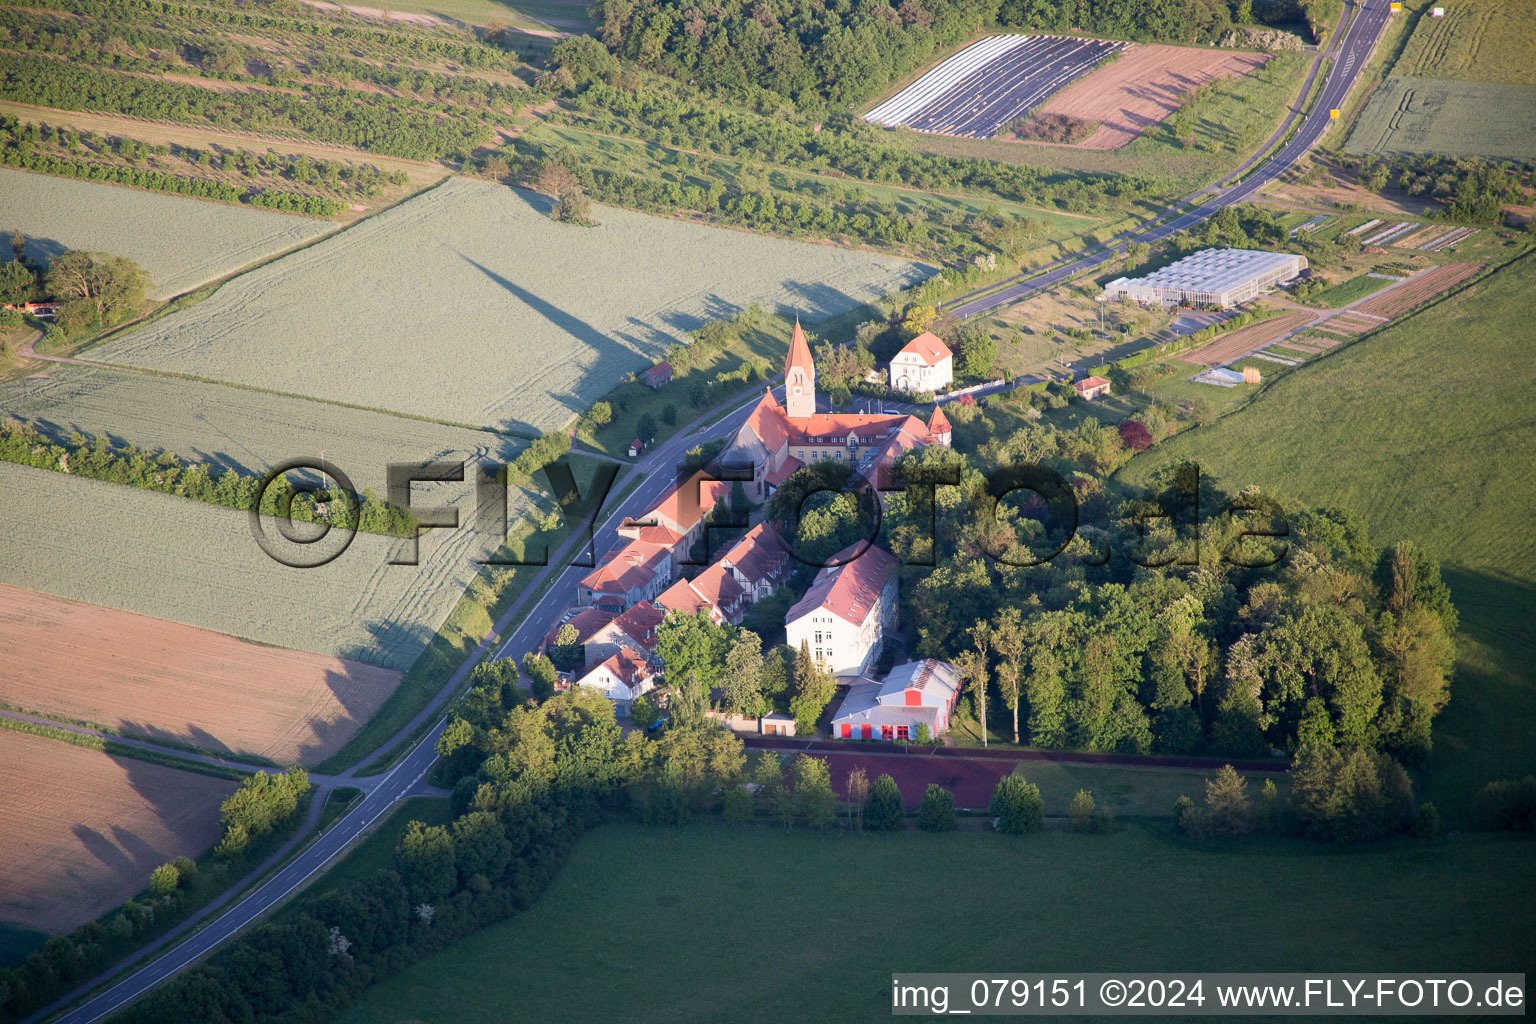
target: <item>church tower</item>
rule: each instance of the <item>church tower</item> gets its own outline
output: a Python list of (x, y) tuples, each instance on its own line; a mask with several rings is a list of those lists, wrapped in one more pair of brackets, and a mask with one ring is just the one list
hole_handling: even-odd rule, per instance
[(785, 412), (790, 419), (808, 418), (816, 412), (815, 386), (815, 367), (806, 339), (797, 317), (790, 344), (785, 369)]

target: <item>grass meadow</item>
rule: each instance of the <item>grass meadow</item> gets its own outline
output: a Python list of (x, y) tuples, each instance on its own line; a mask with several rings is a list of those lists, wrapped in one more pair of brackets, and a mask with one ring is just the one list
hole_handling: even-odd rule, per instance
[(927, 276), (928, 268), (888, 256), (764, 237), (606, 208), (595, 209), (599, 227), (587, 228), (551, 221), (542, 195), (457, 177), (321, 242), (231, 281), (204, 301), (91, 349), (93, 359), (523, 434), (562, 428), (629, 373), (643, 368), (703, 323), (760, 302), (769, 312), (799, 312), (811, 322), (841, 313)]
[(1362, 274), (1308, 297), (1307, 304), (1327, 309), (1342, 307), (1374, 293), (1394, 283), (1386, 279)]
[(1536, 413), (1527, 397), (1536, 386), (1529, 349), (1529, 304), (1536, 282), (1536, 259), (1528, 255), (1461, 291), (1380, 332), (1288, 372), (1244, 408), (1209, 427), (1182, 433), (1128, 464), (1116, 479), (1133, 487), (1145, 485), (1173, 462), (1192, 460), (1229, 492), (1251, 484), (1317, 506), (1343, 506), (1365, 517), (1377, 545), (1413, 538), (1440, 559), (1462, 617), (1451, 703), (1436, 723), (1435, 748), (1423, 791), (1451, 818), (1461, 818), (1475, 792), (1488, 780), (1536, 770), (1536, 679), (1529, 668), (1536, 658), (1536, 542), (1527, 526), (1536, 491), (1527, 442), (1536, 426)]
[[(222, 203), (0, 168), (0, 225), (7, 231), (20, 228), (28, 237), (28, 257), (43, 262), (66, 250), (94, 250), (128, 257), (144, 268), (151, 280), (150, 298), (164, 300), (334, 230), (334, 223), (279, 212), (244, 208)], [(4, 246), (5, 259), (10, 259), (10, 247)]]
[(709, 821), (672, 829), (612, 824), (584, 837), (548, 891), (525, 913), (461, 941), (367, 991), (340, 1024), (462, 1024), (623, 1019), (630, 1022), (890, 1019), (890, 976), (897, 971), (1206, 970), (1300, 971), (1527, 970), (1536, 930), (1528, 910), (1536, 896), (1529, 840), (1480, 836), (1337, 850), (1294, 839), (1194, 844), (1156, 827), (1129, 826), (1104, 837), (1059, 832), (1017, 838), (983, 832), (876, 834), (729, 826)]

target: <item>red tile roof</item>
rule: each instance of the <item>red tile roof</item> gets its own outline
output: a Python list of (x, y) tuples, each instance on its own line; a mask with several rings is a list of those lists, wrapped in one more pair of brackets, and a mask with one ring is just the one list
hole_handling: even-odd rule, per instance
[(632, 691), (654, 675), (650, 665), (642, 658), (627, 648), (622, 648), (586, 675), (590, 676), (599, 669), (606, 669), (628, 686)]
[(1110, 381), (1100, 376), (1094, 375), (1075, 382), (1074, 387), (1080, 392), (1099, 387), (1109, 385)]
[(754, 409), (745, 424), (762, 442), (770, 454), (778, 451), (786, 442), (790, 433), (786, 413), (770, 389)]
[(665, 611), (650, 601), (640, 601), (625, 611), (612, 621), (611, 625), (625, 634), (647, 651), (653, 650), (656, 642), (656, 629), (665, 617)]
[(941, 407), (936, 406), (928, 424), (928, 432), (935, 435), (952, 432), (951, 424), (943, 412)]
[(745, 592), (730, 574), (716, 562), (692, 581), (686, 579), (677, 581), (657, 598), (657, 604), (669, 611), (677, 611), (690, 616), (704, 610), (713, 619), (720, 620), (734, 618)]
[(671, 488), (645, 518), (657, 517), (666, 525), (685, 534), (692, 529), (721, 498), (729, 500), (731, 489), (729, 482), (708, 480), (702, 471), (688, 478), (682, 485)]
[(814, 374), (814, 364), (808, 344), (800, 324), (797, 318), (790, 342), (785, 366), (786, 378), (791, 369), (797, 366), (804, 367), (809, 374)]
[(749, 531), (721, 557), (721, 565), (728, 564), (749, 580), (756, 584), (775, 578), (785, 570), (789, 557), (776, 535), (761, 523)]
[(765, 473), (764, 482), (776, 487), (784, 482), (796, 471), (806, 465), (796, 457), (788, 456), (778, 469)]
[(786, 617), (786, 621), (792, 621), (818, 610), (826, 610), (853, 624), (862, 623), (876, 603), (883, 589), (893, 576), (898, 564), (894, 556), (879, 548), (859, 541), (840, 552), (831, 561), (838, 562), (851, 558), (846, 564), (823, 568), (803, 598), (792, 607)]
[(899, 351), (898, 355), (908, 354), (915, 355), (930, 367), (936, 365), (944, 359), (952, 356), (952, 352), (942, 339), (928, 331), (924, 331), (910, 341)]
[(590, 590), (601, 593), (625, 594), (634, 589), (643, 589), (659, 572), (663, 563), (670, 558), (670, 548), (638, 540), (634, 540), (605, 554), (596, 568), (584, 578), (581, 585)]
[(915, 417), (903, 414), (866, 414), (845, 413), (841, 414), (818, 414), (789, 421), (792, 431), (791, 442), (799, 444), (844, 443), (849, 434), (854, 434), (861, 445), (872, 445), (882, 442), (895, 430), (909, 430), (921, 437), (925, 432), (922, 421)]
[(615, 619), (615, 613), (592, 607), (568, 609), (545, 636), (545, 646), (553, 646), (556, 642), (560, 629), (566, 624), (574, 626), (577, 632), (577, 642), (584, 644), (598, 631)]

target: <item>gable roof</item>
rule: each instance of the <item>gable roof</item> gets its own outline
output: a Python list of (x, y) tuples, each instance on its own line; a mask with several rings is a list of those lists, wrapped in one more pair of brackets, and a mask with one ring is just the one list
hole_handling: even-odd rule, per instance
[(738, 432), (737, 447), (743, 447), (745, 440), (743, 434), (755, 436), (770, 454), (778, 451), (786, 442), (790, 434), (787, 415), (769, 388)]
[(871, 445), (881, 442), (895, 430), (912, 430), (920, 436), (925, 432), (922, 421), (916, 417), (905, 414), (820, 413), (787, 421), (793, 443), (844, 443), (851, 433), (861, 445)]
[(632, 540), (623, 546), (612, 549), (603, 556), (597, 567), (582, 580), (581, 586), (595, 592), (621, 594), (645, 587), (659, 572), (663, 562), (670, 558), (670, 548), (640, 540)]
[(665, 618), (665, 611), (650, 601), (641, 600), (612, 620), (610, 627), (621, 632), (647, 651), (653, 651), (656, 641), (656, 629)]
[(1074, 383), (1074, 387), (1079, 391), (1083, 391), (1093, 388), (1109, 385), (1110, 381), (1103, 377), (1095, 375), (1083, 379)]
[(657, 604), (668, 611), (677, 611), (690, 616), (704, 610), (714, 621), (729, 618), (741, 601), (745, 592), (728, 571), (716, 562), (693, 580), (682, 579), (673, 584), (657, 598)]
[(859, 541), (839, 552), (832, 558), (836, 563), (852, 558), (843, 564), (821, 569), (810, 589), (787, 613), (786, 622), (793, 621), (813, 612), (825, 610), (853, 624), (861, 624), (876, 604), (884, 588), (894, 575), (898, 563), (895, 557), (882, 549)]
[(960, 689), (960, 673), (954, 665), (937, 659), (927, 659), (917, 662), (908, 662), (893, 668), (879, 688), (878, 699), (883, 703), (890, 699), (899, 700), (907, 689), (917, 689), (943, 703), (951, 699)]
[(577, 643), (584, 644), (597, 632), (614, 620), (615, 613), (589, 606), (584, 608), (568, 609), (546, 634), (544, 642), (546, 647), (554, 646), (561, 628), (568, 623), (577, 630)]
[[(666, 492), (660, 500), (644, 518), (657, 518), (662, 520), (661, 524), (683, 533), (690, 531), (721, 498), (729, 500), (731, 489), (730, 484), (723, 481), (708, 480), (703, 472), (699, 471), (686, 479), (680, 486), (675, 485)], [(622, 525), (634, 526), (641, 521), (627, 520)]]
[(933, 366), (952, 356), (952, 350), (937, 336), (925, 330), (906, 344), (896, 355), (911, 355), (916, 357), (926, 365)]
[(721, 566), (728, 564), (744, 577), (756, 584), (773, 578), (783, 570), (789, 558), (776, 533), (770, 531), (764, 523), (759, 523), (750, 530), (721, 557)]
[(645, 660), (627, 648), (621, 649), (583, 676), (580, 682), (584, 682), (599, 670), (605, 669), (622, 682), (632, 691), (655, 674)]
[(804, 368), (809, 375), (814, 375), (814, 362), (805, 336), (797, 317), (790, 341), (785, 367), (786, 379), (791, 370), (796, 367)]

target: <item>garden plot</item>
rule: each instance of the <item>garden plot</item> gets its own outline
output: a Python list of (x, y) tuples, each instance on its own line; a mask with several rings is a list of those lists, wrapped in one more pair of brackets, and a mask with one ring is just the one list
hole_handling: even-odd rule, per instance
[[(386, 467), (391, 463), (419, 463), (483, 458), (497, 464), (508, 463), (527, 446), (524, 440), (486, 430), (474, 430), (213, 383), (95, 367), (51, 365), (34, 376), (0, 382), (0, 415), (28, 421), (61, 444), (75, 431), (153, 450), (169, 450), (189, 460), (257, 475), (294, 458), (321, 459), (350, 478), (356, 488), (387, 497)], [(444, 503), (448, 497), (433, 494), (426, 503)], [(468, 495), (468, 489), (453, 488), (452, 496)]]
[(0, 462), (0, 519), (8, 525), (0, 538), (0, 582), (69, 599), (199, 627), (262, 643), (403, 670), (411, 665), (465, 589), (486, 549), (471, 524), (453, 531), (430, 531), (421, 539), (418, 566), (388, 564), (398, 540), (359, 532), (343, 554), (320, 568), (294, 569), (275, 562), (257, 545), (247, 513), (125, 486), (74, 477), (58, 472)]
[(208, 299), (91, 351), (95, 359), (521, 433), (560, 429), (627, 374), (646, 366), (710, 318), (728, 316), (753, 303), (816, 321), (848, 310), (926, 277), (932, 268), (883, 255), (771, 238), (607, 208), (596, 209), (597, 228), (554, 223), (544, 196), (457, 177), (380, 215), (230, 282)]
[(1448, 291), (1474, 276), (1484, 268), (1482, 263), (1452, 263), (1419, 273), (1393, 288), (1353, 308), (1354, 312), (1388, 320), (1401, 316), (1434, 297)]
[(1104, 59), (1129, 45), (1111, 41), (1048, 36), (1004, 35), (985, 38), (943, 62), (864, 116), (867, 121), (888, 127), (902, 126), (925, 132), (971, 138), (992, 138), (1004, 126), (1026, 114), (1068, 83), (1092, 70)]
[(1227, 365), (1247, 354), (1282, 338), (1314, 319), (1317, 314), (1299, 311), (1285, 314), (1224, 334), (1210, 344), (1180, 357), (1186, 361), (1212, 367)]
[(154, 868), (181, 855), (200, 855), (219, 838), (219, 803), (236, 789), (235, 782), (107, 754), (5, 729), (0, 732), (0, 817), (6, 822), (4, 856), (0, 861), (0, 921), (47, 932), (64, 932), (97, 917), (144, 889)]
[(396, 689), (401, 673), (345, 660), (252, 643), (204, 629), (62, 599), (0, 584), (0, 663), (12, 666), (0, 679), (0, 700), (10, 706), (106, 727), (127, 735), (194, 746), (216, 752), (252, 755), (284, 763), (314, 764), (339, 749)]
[(28, 256), (43, 262), (66, 250), (93, 250), (128, 257), (142, 266), (152, 281), (150, 297), (162, 301), (335, 229), (328, 221), (183, 197), (162, 195), (129, 188), (0, 168), (0, 225), (7, 231), (18, 228), (28, 236)]
[(1099, 123), (1099, 129), (1078, 145), (1082, 148), (1108, 150), (1123, 147), (1176, 111), (1189, 91), (1220, 79), (1250, 74), (1262, 68), (1269, 58), (1264, 54), (1151, 44), (1130, 47), (1119, 60), (1069, 84), (1054, 95), (1039, 109), (1041, 114), (1061, 114)]

